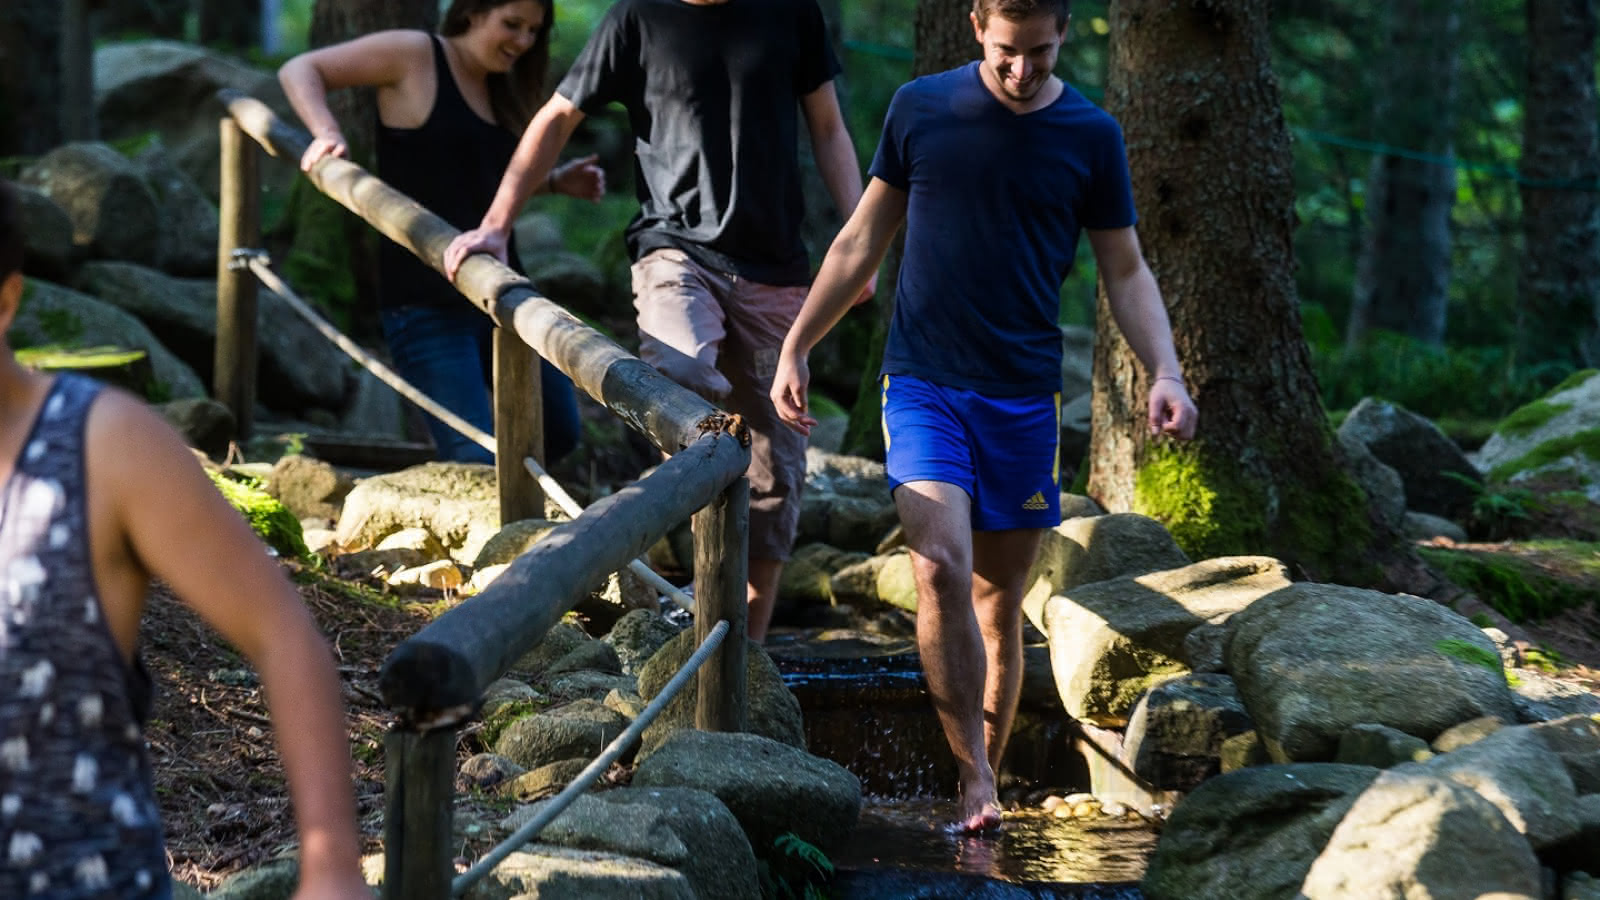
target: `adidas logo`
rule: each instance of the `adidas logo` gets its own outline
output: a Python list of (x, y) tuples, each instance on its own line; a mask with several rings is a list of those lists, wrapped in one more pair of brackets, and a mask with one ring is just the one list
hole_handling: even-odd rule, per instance
[(1022, 509), (1032, 511), (1043, 511), (1049, 508), (1047, 502), (1041, 492), (1035, 492), (1029, 499), (1022, 504)]

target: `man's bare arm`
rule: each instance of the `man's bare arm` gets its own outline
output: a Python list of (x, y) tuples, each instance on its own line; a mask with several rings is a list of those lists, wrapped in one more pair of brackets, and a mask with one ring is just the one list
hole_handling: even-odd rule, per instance
[(1127, 228), (1087, 231), (1106, 290), (1111, 311), (1120, 331), (1152, 379), (1148, 413), (1152, 433), (1167, 433), (1183, 439), (1192, 437), (1196, 428), (1198, 413), (1187, 391), (1173, 341), (1170, 323), (1157, 283), (1143, 256), (1135, 229)]
[(477, 228), (463, 233), (453, 240), (444, 253), (445, 271), (452, 280), (468, 255), (478, 252), (490, 252), (503, 262), (507, 259), (506, 247), (514, 221), (529, 197), (544, 187), (561, 150), (584, 117), (584, 113), (559, 93), (553, 95), (533, 117), (521, 138), (489, 208)]
[(871, 179), (858, 206), (833, 242), (803, 306), (784, 341), (771, 395), (780, 417), (794, 429), (806, 433), (815, 422), (808, 414), (807, 396), (809, 377), (807, 354), (844, 315), (876, 272), (906, 214), (908, 194), (876, 178)]

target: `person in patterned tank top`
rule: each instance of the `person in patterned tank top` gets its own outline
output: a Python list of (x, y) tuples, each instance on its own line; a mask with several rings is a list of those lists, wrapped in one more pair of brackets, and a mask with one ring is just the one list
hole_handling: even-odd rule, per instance
[[(176, 433), (139, 399), (75, 374), (45, 375), (21, 367), (7, 343), (0, 341), (0, 898), (171, 898), (172, 890), (142, 727), (149, 708), (151, 683), (136, 654), (137, 632), (151, 578), (159, 578), (250, 660), (260, 674), (274, 722), (299, 831), (300, 899), (371, 898), (360, 872), (349, 752), (337, 674), (327, 645), (295, 591), (246, 523), (222, 498)], [(23, 298), (21, 227), (16, 190), (0, 180), (0, 334), (9, 329)]]

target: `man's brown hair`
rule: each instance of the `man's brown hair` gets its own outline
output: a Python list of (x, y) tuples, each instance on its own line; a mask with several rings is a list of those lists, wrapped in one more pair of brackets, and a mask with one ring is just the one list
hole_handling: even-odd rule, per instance
[(20, 217), (20, 202), (17, 192), (9, 181), (0, 178), (0, 282), (6, 279), (22, 268), (23, 246), (22, 227)]
[(1057, 28), (1064, 28), (1070, 16), (1070, 0), (974, 0), (972, 12), (976, 17), (980, 27), (986, 26), (990, 15), (997, 14), (1013, 22), (1023, 21), (1043, 13), (1050, 13), (1055, 16)]

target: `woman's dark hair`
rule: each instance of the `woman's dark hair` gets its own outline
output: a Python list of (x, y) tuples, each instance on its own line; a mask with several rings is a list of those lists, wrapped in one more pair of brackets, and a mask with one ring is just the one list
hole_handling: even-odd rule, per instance
[(0, 178), (0, 282), (6, 279), (22, 268), (23, 247), (22, 226), (20, 215), (20, 200), (16, 190), (9, 181)]
[[(549, 65), (550, 39), (554, 24), (554, 0), (536, 0), (544, 10), (544, 20), (531, 47), (517, 59), (508, 73), (492, 73), (487, 80), (492, 111), (498, 124), (516, 133), (521, 133), (542, 101), (545, 81)], [(442, 19), (438, 31), (444, 38), (464, 34), (471, 27), (471, 16), (488, 12), (515, 0), (453, 0)]]

